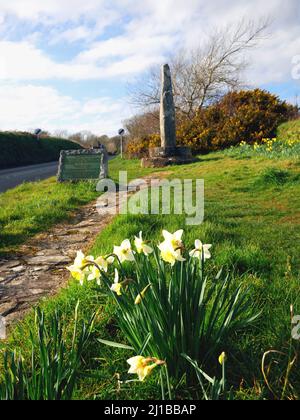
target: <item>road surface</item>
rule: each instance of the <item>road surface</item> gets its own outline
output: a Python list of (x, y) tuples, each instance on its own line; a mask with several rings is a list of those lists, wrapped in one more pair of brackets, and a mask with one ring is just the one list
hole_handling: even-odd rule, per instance
[(58, 162), (51, 162), (47, 163), (15, 168), (0, 170), (0, 193), (15, 187), (24, 182), (28, 182), (42, 180), (56, 175), (58, 168)]

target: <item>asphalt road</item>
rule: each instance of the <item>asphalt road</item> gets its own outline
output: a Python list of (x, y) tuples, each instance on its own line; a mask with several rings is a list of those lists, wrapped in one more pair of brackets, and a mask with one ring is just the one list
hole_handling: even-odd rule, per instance
[(58, 162), (51, 162), (47, 163), (29, 166), (14, 168), (10, 169), (0, 170), (0, 192), (4, 192), (21, 184), (24, 182), (28, 182), (42, 180), (56, 175), (58, 168)]

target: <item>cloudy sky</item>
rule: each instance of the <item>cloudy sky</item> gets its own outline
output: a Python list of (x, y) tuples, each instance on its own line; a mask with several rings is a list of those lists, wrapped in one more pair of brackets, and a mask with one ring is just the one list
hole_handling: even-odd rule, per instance
[(227, 25), (243, 18), (257, 18), (267, 16), (272, 20), (268, 39), (263, 41), (251, 56), (251, 66), (246, 75), (248, 83), (268, 89), (291, 101), (300, 93), (300, 81), (292, 77), (293, 63), (300, 54), (300, 0), (294, 0), (202, 0), (0, 0), (0, 130), (15, 129), (23, 130), (38, 127), (48, 130), (67, 129), (72, 132), (87, 129), (99, 134), (115, 134), (124, 119), (130, 116), (134, 111), (128, 102), (128, 85), (154, 65), (164, 63), (172, 53), (183, 47), (192, 48), (200, 44), (207, 34), (215, 28)]

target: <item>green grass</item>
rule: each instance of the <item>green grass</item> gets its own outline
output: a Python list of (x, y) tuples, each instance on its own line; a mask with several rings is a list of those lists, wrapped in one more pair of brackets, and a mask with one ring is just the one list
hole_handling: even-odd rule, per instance
[(55, 224), (72, 216), (72, 212), (81, 206), (96, 198), (95, 185), (92, 183), (81, 182), (77, 184), (59, 184), (52, 178), (41, 182), (31, 183), (26, 183), (14, 189), (8, 191), (0, 195), (0, 254), (6, 254), (15, 250), (17, 246), (23, 243), (30, 237), (35, 234), (46, 230)]
[(38, 140), (35, 136), (28, 133), (22, 133), (0, 132), (0, 169), (20, 166), (25, 165), (36, 164), (58, 160), (61, 150), (76, 149), (82, 148), (77, 144), (67, 140), (56, 138), (48, 137)]
[[(0, 255), (4, 255), (15, 251), (19, 245), (23, 244), (27, 239), (33, 235), (46, 230), (57, 223), (72, 218), (73, 212), (83, 205), (93, 200), (98, 196), (94, 182), (64, 183), (57, 183), (55, 178), (50, 178), (44, 181), (29, 183), (25, 183), (0, 195)], [(149, 173), (149, 171), (138, 167), (138, 161), (127, 162), (129, 180)], [(120, 158), (116, 158), (109, 163), (111, 176), (117, 181), (119, 172), (125, 168)]]
[[(174, 231), (181, 227), (185, 229), (185, 243), (192, 247), (194, 238), (200, 237), (204, 242), (213, 244), (213, 257), (208, 269), (214, 272), (223, 266), (231, 270), (253, 290), (249, 297), (253, 305), (263, 311), (258, 325), (240, 336), (232, 337), (223, 344), (228, 356), (228, 380), (236, 388), (235, 398), (243, 399), (273, 398), (263, 381), (261, 370), (261, 360), (264, 352), (272, 348), (288, 353), (291, 333), (290, 318), (290, 304), (294, 304), (295, 314), (300, 314), (299, 280), (300, 276), (300, 185), (299, 181), (300, 165), (295, 159), (270, 160), (263, 157), (251, 157), (245, 160), (217, 153), (205, 156), (200, 162), (185, 166), (168, 168), (168, 178), (203, 178), (205, 182), (205, 222), (199, 226), (185, 226), (185, 217), (176, 215), (165, 216), (131, 215), (120, 215), (99, 235), (91, 251), (95, 255), (111, 251), (114, 244), (118, 244), (126, 237), (132, 238), (141, 229), (146, 237), (156, 241), (160, 238), (162, 228)], [(76, 399), (108, 398), (131, 399), (160, 398), (156, 374), (143, 384), (126, 384), (120, 392), (116, 392), (117, 385), (115, 373), (123, 374), (127, 371), (126, 359), (131, 353), (107, 347), (97, 342), (97, 337), (121, 342), (125, 342), (116, 325), (113, 306), (106, 296), (99, 294), (92, 284), (83, 288), (72, 281), (69, 288), (61, 292), (58, 297), (46, 301), (42, 305), (47, 313), (52, 313), (57, 306), (65, 313), (66, 324), (71, 320), (77, 300), (81, 300), (81, 316), (87, 320), (94, 310), (99, 310), (94, 337), (83, 363), (82, 368), (86, 375), (81, 381), (76, 393)], [(8, 346), (21, 348), (25, 353), (30, 350), (27, 325), (32, 323), (32, 314), (13, 329)], [(129, 178), (148, 174), (152, 170), (142, 170), (138, 161), (125, 161), (115, 160), (112, 176), (116, 177), (119, 169), (129, 168)], [(280, 363), (271, 370), (270, 380), (276, 389), (282, 387), (280, 380), (284, 375), (287, 361), (284, 356)], [(299, 397), (300, 385), (299, 366), (296, 366), (290, 380), (294, 388), (293, 395)], [(190, 396), (190, 392), (182, 387), (176, 391), (181, 398)]]
[(286, 123), (282, 124), (278, 127), (277, 134), (277, 136), (278, 140), (283, 141), (287, 141), (289, 140), (296, 141), (300, 142), (300, 119), (296, 120), (293, 120)]

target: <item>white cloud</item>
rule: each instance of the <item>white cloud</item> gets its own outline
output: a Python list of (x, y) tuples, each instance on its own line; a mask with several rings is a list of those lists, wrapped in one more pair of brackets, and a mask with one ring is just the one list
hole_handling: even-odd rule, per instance
[[(212, 30), (244, 18), (256, 19), (262, 16), (269, 16), (275, 20), (270, 29), (271, 37), (261, 43), (258, 49), (253, 51), (250, 56), (251, 66), (246, 75), (249, 83), (255, 86), (273, 82), (280, 83), (291, 81), (291, 60), (294, 55), (300, 54), (300, 36), (299, 23), (300, 11), (299, 0), (270, 0), (264, 3), (259, 0), (170, 0), (73, 0), (0, 0), (0, 25), (5, 29), (0, 32), (0, 56), (1, 104), (0, 128), (20, 128), (44, 124), (49, 129), (65, 127), (74, 131), (80, 129), (94, 130), (98, 133), (114, 132), (120, 121), (131, 114), (123, 97), (114, 102), (110, 97), (76, 100), (63, 95), (53, 88), (34, 85), (40, 81), (66, 80), (75, 82), (96, 80), (105, 87), (105, 81), (112, 78), (118, 87), (133, 76), (142, 73), (154, 64), (161, 64), (167, 57), (184, 47), (191, 48), (199, 45)], [(74, 58), (62, 59), (61, 51), (70, 46)], [(7, 95), (9, 101), (3, 100), (3, 95)], [(57, 47), (59, 54), (54, 54)]]
[(54, 22), (74, 21), (78, 20), (81, 16), (91, 16), (103, 9), (108, 2), (104, 0), (63, 0), (65, 1), (57, 0), (0, 0), (0, 9), (3, 14), (14, 14), (17, 18), (27, 20), (43, 20), (42, 23), (46, 24), (50, 24)]
[(108, 97), (82, 101), (76, 100), (71, 97), (65, 95), (61, 95), (58, 91), (50, 87), (46, 86), (9, 84), (5, 85), (0, 85), (0, 130), (28, 130), (37, 126), (49, 131), (53, 131), (60, 128), (73, 132), (89, 129), (98, 134), (115, 134), (120, 125), (120, 121), (129, 117), (131, 110), (125, 105), (127, 100), (123, 99), (116, 100), (112, 98)]

